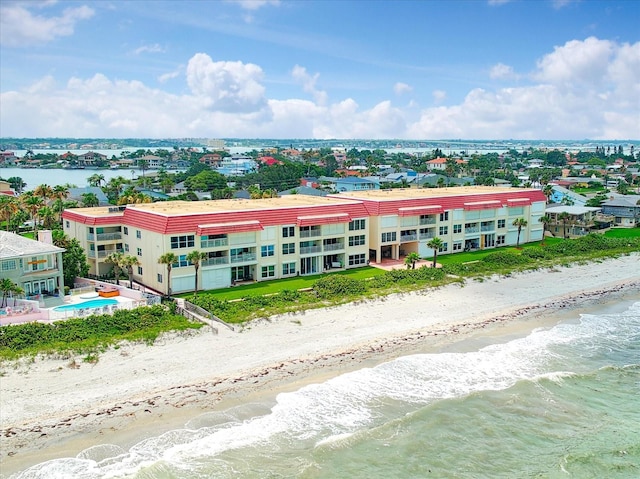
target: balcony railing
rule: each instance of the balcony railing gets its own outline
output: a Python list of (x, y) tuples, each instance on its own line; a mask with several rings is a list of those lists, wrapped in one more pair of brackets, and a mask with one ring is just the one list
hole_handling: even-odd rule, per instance
[(324, 246), (324, 250), (325, 252), (332, 251), (343, 250), (344, 248), (344, 243), (335, 243), (333, 244), (325, 244)]
[(228, 246), (228, 239), (224, 238), (225, 239), (205, 240), (201, 240), (201, 248), (211, 248)]
[(231, 255), (230, 258), (230, 262), (233, 264), (248, 262), (256, 261), (256, 254), (254, 253), (243, 253), (245, 254), (237, 255)]
[(321, 252), (321, 247), (319, 246), (310, 246), (306, 247), (300, 247), (300, 254), (308, 254), (317, 253)]
[(481, 229), (482, 232), (490, 232), (495, 230), (495, 228), (492, 224), (491, 226), (482, 226)]
[(308, 230), (303, 230), (301, 231), (300, 232), (300, 237), (302, 238), (317, 237), (321, 236), (321, 231), (319, 230), (312, 230), (306, 231)]
[(422, 233), (419, 235), (419, 239), (422, 240), (431, 239), (435, 237), (436, 235), (436, 234), (431, 232), (429, 233)]
[(436, 224), (436, 219), (434, 218), (429, 218), (425, 219), (420, 219), (419, 224), (422, 225), (432, 225)]
[(201, 265), (203, 266), (207, 266), (224, 265), (229, 264), (229, 258), (226, 256), (221, 256), (223, 257), (219, 257), (209, 258), (205, 260), (202, 260)]
[(105, 258), (114, 253), (122, 253), (123, 249), (122, 248), (118, 248), (118, 249), (107, 250), (101, 251), (93, 251), (89, 250), (86, 255), (90, 258)]
[(97, 234), (97, 241), (108, 241), (120, 239), (122, 238), (122, 233), (118, 232), (114, 232), (112, 233), (103, 233)]
[(464, 233), (465, 231), (465, 234), (473, 233), (477, 233), (481, 230), (477, 227), (467, 227), (469, 228), (465, 228)]
[(417, 241), (418, 237), (418, 235), (416, 234), (410, 234), (406, 235), (402, 235), (400, 236), (400, 240), (401, 244), (403, 242)]

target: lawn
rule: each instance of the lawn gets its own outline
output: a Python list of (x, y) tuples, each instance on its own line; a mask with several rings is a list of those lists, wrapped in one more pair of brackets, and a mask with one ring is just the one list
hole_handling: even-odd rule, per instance
[[(532, 242), (530, 243), (522, 244), (519, 248), (513, 247), (503, 247), (495, 249), (492, 248), (470, 252), (465, 252), (446, 255), (438, 255), (437, 262), (444, 265), (464, 264), (465, 263), (481, 260), (488, 255), (497, 251), (503, 251), (516, 252), (528, 248), (540, 246), (542, 242)], [(558, 243), (565, 240), (559, 238), (545, 238), (544, 244), (546, 245)]]
[[(326, 274), (319, 274), (310, 276), (299, 276), (291, 278), (253, 283), (230, 288), (206, 291), (206, 294), (212, 296), (217, 300), (224, 301), (238, 299), (249, 296), (260, 296), (276, 294), (286, 290), (293, 291), (312, 287), (315, 282), (320, 278), (326, 276)], [(344, 275), (354, 279), (363, 279), (372, 278), (384, 274), (384, 270), (367, 266), (365, 267), (336, 272), (330, 274)], [(193, 293), (186, 293), (175, 296), (187, 299), (192, 297)]]
[(606, 237), (615, 238), (635, 238), (640, 237), (640, 226), (635, 228), (615, 228), (608, 230), (605, 234)]

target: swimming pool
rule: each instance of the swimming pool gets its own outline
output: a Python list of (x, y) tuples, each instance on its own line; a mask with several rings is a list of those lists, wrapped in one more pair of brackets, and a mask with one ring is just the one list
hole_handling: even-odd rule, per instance
[(56, 307), (52, 310), (57, 311), (69, 311), (90, 308), (96, 308), (119, 303), (114, 299), (97, 299), (79, 303), (71, 304)]

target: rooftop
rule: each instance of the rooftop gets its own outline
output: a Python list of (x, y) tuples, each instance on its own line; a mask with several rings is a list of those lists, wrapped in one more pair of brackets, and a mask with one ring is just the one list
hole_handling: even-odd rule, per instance
[(332, 195), (333, 198), (340, 197), (347, 199), (377, 201), (401, 200), (423, 198), (434, 198), (470, 195), (504, 193), (522, 191), (522, 189), (507, 187), (477, 186), (464, 186), (460, 187), (430, 188), (413, 188), (382, 190), (373, 190), (346, 192), (336, 195)]
[[(148, 212), (168, 216), (180, 216), (194, 214), (226, 213), (237, 211), (256, 211), (291, 208), (336, 205), (336, 199), (308, 195), (294, 194), (274, 198), (252, 199), (228, 199), (201, 201), (168, 201), (152, 203), (133, 204), (127, 205), (127, 209)], [(101, 217), (106, 216), (123, 216), (123, 211), (113, 212), (114, 208), (102, 207), (94, 207), (92, 208), (80, 208), (69, 210), (87, 216)], [(344, 204), (356, 204), (361, 202), (350, 198), (344, 198)]]
[(63, 251), (65, 250), (54, 245), (45, 243), (27, 238), (16, 234), (4, 231), (0, 231), (0, 259), (16, 258), (22, 256), (54, 253)]

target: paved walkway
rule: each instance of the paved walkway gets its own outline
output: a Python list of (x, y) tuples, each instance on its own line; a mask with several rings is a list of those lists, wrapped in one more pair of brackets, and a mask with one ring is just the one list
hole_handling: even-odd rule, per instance
[[(401, 269), (406, 269), (407, 267), (404, 262), (404, 258), (396, 260), (392, 259), (386, 259), (379, 263), (370, 262), (372, 263), (368, 264), (373, 267), (386, 270)], [(429, 260), (422, 259), (417, 261), (415, 265), (417, 269), (422, 266), (432, 267), (433, 261)], [(435, 263), (437, 268), (441, 267), (441, 264)]]

